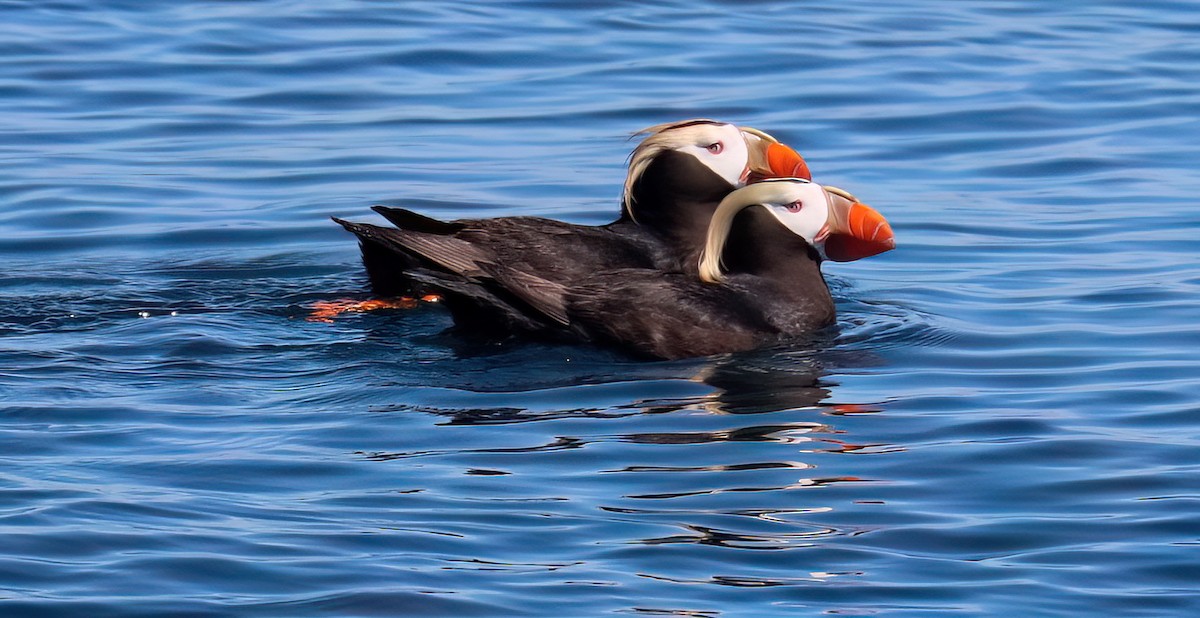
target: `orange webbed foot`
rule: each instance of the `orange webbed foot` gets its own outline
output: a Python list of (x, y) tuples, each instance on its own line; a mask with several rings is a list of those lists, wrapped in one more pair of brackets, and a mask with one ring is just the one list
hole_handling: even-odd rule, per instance
[(336, 317), (345, 313), (359, 313), (384, 309), (413, 309), (421, 302), (439, 302), (440, 296), (429, 294), (419, 298), (409, 297), (400, 297), (388, 299), (373, 299), (362, 301), (345, 299), (330, 301), (317, 301), (312, 304), (310, 314), (306, 317), (306, 321), (330, 323)]

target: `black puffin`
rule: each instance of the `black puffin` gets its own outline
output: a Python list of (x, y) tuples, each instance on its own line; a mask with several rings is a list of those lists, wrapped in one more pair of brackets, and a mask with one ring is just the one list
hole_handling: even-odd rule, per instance
[(667, 272), (651, 267), (603, 269), (567, 283), (544, 278), (515, 264), (488, 264), (481, 266), (488, 282), (482, 286), (465, 286), (448, 279), (439, 290), (447, 300), (473, 305), (476, 311), (487, 312), (489, 299), (500, 299), (499, 313), (520, 312), (509, 320), (531, 334), (569, 341), (605, 344), (645, 358), (672, 359), (741, 351), (815, 332), (834, 323), (835, 305), (820, 270), (823, 257), (848, 262), (895, 248), (893, 232), (884, 217), (840, 189), (823, 187), (804, 179), (771, 179), (737, 189), (721, 200), (710, 219), (692, 272)]
[[(334, 220), (357, 236), (373, 291), (380, 296), (418, 295), (450, 285), (486, 296), (492, 292), (476, 284), (488, 278), (487, 267), (500, 264), (557, 284), (571, 284), (599, 272), (622, 268), (641, 268), (695, 273), (709, 219), (718, 203), (736, 188), (763, 177), (811, 176), (801, 155), (763, 132), (705, 118), (652, 126), (638, 133), (648, 134), (631, 154), (618, 220), (602, 226), (578, 225), (545, 218), (524, 216), (440, 221), (401, 208), (374, 206), (394, 227)], [(488, 299), (491, 310), (474, 316), (475, 305), (451, 302), (447, 304), (460, 325), (508, 331), (508, 318), (496, 313), (498, 299)]]

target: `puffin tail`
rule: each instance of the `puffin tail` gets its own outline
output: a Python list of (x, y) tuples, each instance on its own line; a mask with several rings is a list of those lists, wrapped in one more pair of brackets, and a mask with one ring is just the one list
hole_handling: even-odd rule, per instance
[(413, 281), (407, 277), (406, 273), (418, 265), (418, 260), (407, 252), (398, 250), (394, 244), (386, 242), (380, 231), (387, 229), (371, 225), (351, 222), (333, 217), (334, 221), (355, 235), (359, 241), (362, 259), (373, 292), (376, 296), (386, 298), (402, 296), (419, 296), (428, 292), (421, 286), (415, 285)]

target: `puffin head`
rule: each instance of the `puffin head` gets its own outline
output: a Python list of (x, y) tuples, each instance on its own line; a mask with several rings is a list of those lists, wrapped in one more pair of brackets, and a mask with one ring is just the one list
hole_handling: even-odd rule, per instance
[(826, 187), (802, 178), (773, 178), (732, 191), (720, 204), (711, 219), (705, 245), (700, 257), (699, 273), (702, 280), (713, 284), (723, 280), (720, 261), (735, 215), (743, 209), (752, 206), (762, 206), (792, 232), (822, 252), (828, 259), (836, 261), (852, 261), (885, 252), (895, 247), (894, 234), (889, 224), (880, 213), (860, 202), (846, 191), (833, 187)]
[(639, 215), (646, 214), (651, 219), (656, 214), (647, 211), (664, 205), (659, 202), (672, 200), (715, 204), (732, 190), (763, 178), (786, 177), (812, 178), (802, 157), (794, 150), (762, 131), (706, 119), (694, 119), (649, 127), (637, 133), (648, 135), (631, 153), (622, 201), (623, 215), (639, 223)]

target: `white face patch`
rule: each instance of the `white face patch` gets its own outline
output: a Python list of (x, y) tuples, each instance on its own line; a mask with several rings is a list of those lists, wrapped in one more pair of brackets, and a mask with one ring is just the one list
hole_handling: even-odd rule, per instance
[(830, 206), (825, 190), (818, 184), (807, 182), (803, 183), (792, 181), (785, 184), (781, 182), (780, 185), (786, 187), (774, 202), (763, 205), (782, 223), (790, 230), (815, 247), (823, 243), (827, 230)]
[(692, 155), (734, 187), (741, 187), (744, 183), (744, 177), (749, 161), (749, 150), (741, 130), (733, 125), (724, 124), (720, 125), (699, 125), (689, 129), (689, 142), (675, 149)]

